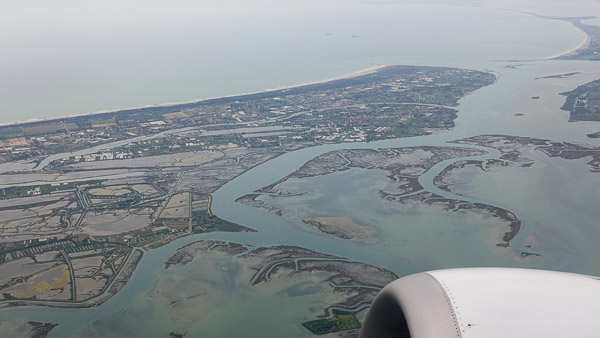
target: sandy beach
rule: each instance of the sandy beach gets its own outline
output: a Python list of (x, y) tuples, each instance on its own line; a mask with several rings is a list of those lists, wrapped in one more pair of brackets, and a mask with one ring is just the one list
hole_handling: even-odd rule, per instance
[(580, 44), (575, 47), (560, 54), (551, 56), (544, 59), (546, 60), (550, 60), (568, 57), (575, 56), (578, 51), (583, 50), (589, 48), (590, 43), (591, 41), (591, 37), (589, 34), (582, 30), (577, 27), (578, 26), (572, 25), (575, 27), (585, 34), (585, 37)]
[(117, 113), (122, 111), (156, 107), (167, 107), (185, 104), (193, 104), (216, 99), (229, 98), (246, 95), (258, 94), (272, 91), (290, 89), (310, 85), (318, 84), (338, 80), (351, 78), (374, 73), (375, 72), (383, 68), (387, 67), (387, 65), (380, 65), (378, 66), (370, 67), (348, 74), (332, 78), (289, 86), (285, 86), (273, 88), (268, 88), (261, 91), (251, 92), (247, 92), (230, 95), (197, 99), (186, 101), (165, 103), (161, 104), (151, 104), (142, 106), (130, 107), (126, 107), (114, 110), (102, 110), (93, 112), (83, 113), (53, 117), (48, 118), (32, 119), (22, 121), (8, 122), (0, 122), (0, 127), (9, 126), (17, 126), (30, 123), (45, 122), (49, 122), (78, 117), (99, 115), (113, 113)]

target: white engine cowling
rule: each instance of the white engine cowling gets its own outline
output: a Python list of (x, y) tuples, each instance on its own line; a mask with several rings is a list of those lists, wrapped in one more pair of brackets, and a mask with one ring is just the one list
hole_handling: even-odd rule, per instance
[(360, 334), (361, 338), (407, 337), (424, 338), (467, 337), (471, 338), (514, 337), (600, 337), (600, 278), (586, 275), (540, 270), (503, 268), (466, 268), (431, 271), (420, 273), (401, 278), (387, 285), (377, 296), (370, 309)]

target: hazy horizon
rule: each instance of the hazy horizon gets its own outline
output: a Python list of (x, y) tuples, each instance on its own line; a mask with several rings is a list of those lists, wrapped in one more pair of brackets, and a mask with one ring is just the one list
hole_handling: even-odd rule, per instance
[[(529, 29), (528, 21), (540, 19), (514, 12), (507, 15), (518, 17), (507, 27), (503, 16), (508, 14), (491, 7), (518, 5), (509, 2), (485, 1), (429, 1), (425, 4), (413, 1), (351, 2), (271, 1), (179, 1), (175, 3), (162, 1), (130, 1), (78, 2), (63, 0), (51, 3), (39, 1), (7, 2), (0, 4), (0, 28), (7, 33), (0, 38), (3, 52), (0, 56), (0, 123), (54, 117), (153, 104), (160, 104), (227, 95), (316, 81), (346, 74), (376, 65), (408, 63), (427, 59), (445, 61), (484, 61), (534, 57), (542, 58), (563, 52), (564, 48), (554, 48), (555, 41), (573, 41), (568, 45), (575, 47), (585, 35), (565, 22), (547, 20), (543, 25), (544, 33)], [(577, 15), (577, 6), (565, 6), (566, 2), (544, 2), (544, 14)], [(524, 11), (540, 1), (532, 1), (518, 4)], [(432, 22), (422, 21), (423, 13), (429, 13)]]

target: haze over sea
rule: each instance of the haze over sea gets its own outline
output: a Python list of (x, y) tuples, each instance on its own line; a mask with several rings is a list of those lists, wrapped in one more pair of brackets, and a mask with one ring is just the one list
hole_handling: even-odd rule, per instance
[(457, 1), (368, 1), (358, 2), (275, 0), (175, 1), (104, 1), (100, 2), (61, 0), (52, 2), (32, 0), (0, 2), (0, 30), (9, 33), (0, 35), (0, 123), (30, 120), (155, 104), (184, 101), (263, 90), (332, 78), (382, 64), (462, 64), (474, 68), (479, 61), (543, 59), (576, 47), (586, 38), (584, 34), (566, 22), (546, 20), (522, 13), (495, 9), (502, 6), (526, 10), (543, 8), (545, 15), (583, 15), (598, 7), (597, 1), (553, 2), (461, 1), (462, 6), (456, 6)]

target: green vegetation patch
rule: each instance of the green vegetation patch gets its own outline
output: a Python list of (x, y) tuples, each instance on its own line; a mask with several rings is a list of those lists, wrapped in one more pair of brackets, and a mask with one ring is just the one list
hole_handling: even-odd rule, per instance
[(567, 96), (565, 103), (562, 107), (563, 110), (566, 110), (571, 112), (569, 121), (600, 121), (600, 80), (596, 80), (580, 86), (573, 90), (568, 92), (561, 93), (561, 95)]
[(337, 332), (350, 330), (362, 328), (359, 321), (353, 313), (344, 311), (333, 310), (333, 318), (328, 318), (305, 322), (302, 325), (315, 334), (319, 335)]
[(98, 119), (94, 119), (89, 121), (90, 124), (93, 125), (113, 124), (115, 124), (115, 122), (114, 118), (100, 118)]
[(72, 183), (64, 183), (66, 184), (54, 185), (49, 184), (43, 185), (31, 186), (9, 187), (0, 189), (0, 200), (6, 199), (26, 197), (34, 196), (39, 195), (46, 195), (58, 191), (62, 191), (75, 189), (75, 185)]
[(155, 111), (157, 112), (145, 113), (141, 112), (132, 114), (123, 118), (123, 120), (132, 120), (138, 122), (148, 122), (152, 121), (161, 120), (164, 118), (163, 114), (159, 111)]
[(250, 229), (240, 225), (233, 223), (227, 221), (215, 216), (207, 214), (207, 211), (192, 211), (192, 220), (193, 227), (192, 229), (194, 233), (202, 233), (212, 231), (237, 232), (250, 231)]
[(22, 136), (23, 134), (23, 130), (20, 128), (6, 128), (4, 129), (0, 129), (0, 138), (9, 138), (13, 137)]
[(67, 129), (71, 131), (75, 130), (79, 128), (77, 124), (73, 123), (58, 123), (54, 124), (44, 124), (33, 126), (22, 128), (23, 132), (27, 135), (36, 135), (54, 133), (58, 131), (63, 131)]

